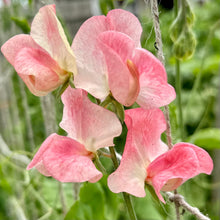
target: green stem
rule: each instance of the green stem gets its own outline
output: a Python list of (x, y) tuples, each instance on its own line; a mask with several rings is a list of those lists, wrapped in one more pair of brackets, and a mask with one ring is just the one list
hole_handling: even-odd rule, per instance
[(178, 0), (174, 0), (174, 6), (175, 18), (177, 16), (178, 12)]
[[(180, 131), (181, 132), (180, 136), (183, 142), (184, 138), (184, 129), (183, 122), (182, 105), (181, 90), (182, 86), (181, 82), (180, 67), (180, 61), (176, 59), (176, 82), (177, 100), (179, 113), (179, 117)], [(177, 220), (180, 220), (180, 216), (179, 203), (178, 205), (177, 201), (174, 201), (176, 216)], [(178, 0), (175, 0), (175, 6), (174, 4), (175, 10), (175, 17), (177, 17), (178, 13)], [(185, 5), (185, 0), (182, 0), (182, 8), (184, 16), (185, 16), (185, 8), (184, 3)], [(174, 194), (176, 194), (178, 193), (177, 190), (174, 190)]]
[(98, 156), (97, 155), (94, 161), (94, 163), (99, 170), (104, 174), (108, 174), (107, 173), (104, 167), (100, 161)]
[(109, 147), (110, 152), (111, 154), (111, 158), (113, 162), (115, 170), (116, 169), (117, 169), (119, 165), (116, 154), (114, 148), (115, 147)]
[(185, 0), (181, 0), (182, 13), (184, 20), (184, 24), (186, 21), (186, 6), (185, 8), (186, 5)]
[(179, 122), (180, 132), (180, 136), (182, 141), (184, 141), (184, 133), (183, 118), (182, 105), (181, 88), (182, 87), (181, 84), (180, 66), (180, 61), (176, 59), (176, 87), (177, 97), (178, 113)]
[(130, 195), (127, 193), (123, 192), (122, 195), (123, 193), (123, 197), (128, 210), (129, 215), (131, 220), (137, 220), (137, 219), (133, 206)]
[[(129, 215), (131, 220), (137, 220), (137, 219), (133, 206), (130, 195), (127, 193), (123, 192), (123, 194), (122, 192), (123, 196), (126, 206), (128, 210)], [(114, 147), (109, 147), (110, 152), (111, 154), (111, 158), (113, 162), (115, 170), (116, 169), (117, 169), (119, 165), (116, 155)]]

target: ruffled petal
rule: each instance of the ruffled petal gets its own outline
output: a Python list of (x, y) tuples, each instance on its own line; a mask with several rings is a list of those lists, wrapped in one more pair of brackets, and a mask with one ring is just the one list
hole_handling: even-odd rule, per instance
[(166, 72), (163, 66), (158, 59), (151, 54), (151, 53), (146, 50), (142, 49), (136, 49), (135, 54), (132, 60), (137, 67), (140, 75), (140, 92), (137, 99), (137, 102), (141, 107), (146, 108), (159, 108), (159, 107), (167, 105), (174, 100), (176, 96), (175, 91), (173, 87), (167, 83), (167, 79)]
[(130, 57), (132, 57), (132, 53), (135, 48), (134, 41), (130, 38), (124, 34), (113, 31), (107, 31), (101, 34), (100, 34), (98, 38), (99, 42), (99, 47), (104, 53), (107, 66), (108, 70), (108, 81), (110, 89), (115, 99), (122, 104), (126, 106), (130, 106), (135, 102), (139, 92), (139, 75), (137, 71), (132, 71), (128, 68), (127, 63)]
[(131, 13), (127, 11), (120, 9), (116, 9), (108, 12), (107, 16), (107, 20), (110, 28), (109, 29), (123, 33), (127, 35), (133, 39), (136, 47), (140, 47), (140, 40), (142, 32), (142, 27), (137, 17), (135, 16)]
[(148, 175), (146, 179), (148, 183), (153, 185), (154, 188), (157, 195), (162, 202), (165, 202), (161, 195), (159, 191), (170, 191), (175, 189), (182, 184), (187, 180), (203, 172), (209, 174), (211, 173), (213, 166), (212, 160), (211, 159), (207, 152), (202, 149), (195, 146), (195, 145), (184, 143), (179, 143), (174, 146), (171, 150), (163, 154), (157, 158), (148, 166), (147, 171)]
[(28, 87), (32, 93), (38, 96), (45, 95), (49, 92), (55, 89), (63, 83), (64, 83), (68, 76), (59, 66), (49, 55), (40, 49), (25, 48), (21, 49), (15, 58), (14, 63), (15, 70), (16, 70)]
[(56, 60), (61, 68), (76, 75), (77, 73), (75, 58), (75, 57), (68, 42), (63, 29), (59, 21), (56, 16), (55, 9), (55, 5), (49, 5), (42, 7), (34, 18), (34, 19), (31, 26), (31, 36), (35, 41), (35, 42), (47, 51), (54, 60)]
[(29, 165), (27, 169), (31, 169), (32, 167), (36, 167), (41, 173), (46, 172), (53, 177), (58, 180), (62, 182), (83, 182), (87, 181), (94, 182), (98, 181), (102, 177), (102, 173), (98, 171), (92, 161), (93, 154), (85, 149), (85, 147), (76, 141), (70, 138), (61, 136), (55, 134), (51, 134), (45, 141)]
[(125, 111), (125, 122), (128, 130), (125, 148), (123, 153), (121, 162), (118, 168), (114, 173), (109, 176), (108, 183), (109, 187), (112, 191), (116, 193), (121, 192), (127, 192), (133, 195), (140, 197), (144, 197), (145, 195), (144, 186), (147, 175), (146, 169), (148, 165), (154, 158), (163, 153), (167, 150), (167, 146), (160, 141), (160, 137), (161, 133), (166, 129), (166, 123), (162, 111), (158, 109), (149, 110), (138, 108), (140, 109), (131, 109)]
[(195, 153), (197, 157), (199, 165), (199, 167), (196, 175), (200, 173), (202, 173), (211, 174), (211, 173), (213, 169), (213, 161), (212, 159), (206, 151), (199, 147), (190, 143), (187, 143), (181, 142), (174, 145), (175, 148), (182, 148), (180, 149), (187, 148), (185, 149), (189, 148), (192, 149)]
[(30, 35), (20, 34), (21, 35), (17, 35), (9, 39), (1, 48), (1, 50), (4, 55), (9, 62), (14, 66), (14, 64), (15, 58), (18, 53), (21, 49), (26, 48), (41, 49), (34, 41)]
[(119, 136), (121, 132), (122, 128), (120, 123), (116, 115), (108, 110), (101, 107), (91, 102), (88, 98), (86, 92), (80, 89), (72, 89), (69, 86), (62, 96), (62, 100), (64, 105), (63, 119), (60, 125), (68, 134), (71, 138), (75, 139), (84, 145), (88, 151), (94, 152), (98, 149), (103, 147), (112, 146), (114, 137)]
[(97, 36), (101, 33), (108, 30), (105, 16), (94, 16), (83, 23), (75, 36), (72, 44), (72, 48), (76, 57), (76, 59), (78, 70), (78, 75), (75, 76), (74, 83), (76, 87), (84, 89), (97, 98), (103, 99), (109, 94), (109, 90), (107, 78), (107, 69), (104, 57), (102, 53), (96, 44)]

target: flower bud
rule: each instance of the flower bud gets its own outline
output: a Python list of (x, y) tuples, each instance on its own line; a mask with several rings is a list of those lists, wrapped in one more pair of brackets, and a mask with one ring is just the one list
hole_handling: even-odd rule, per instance
[(191, 27), (193, 25), (195, 16), (194, 15), (194, 14), (187, 0), (185, 0), (185, 7), (186, 17), (186, 21), (187, 25)]
[(196, 44), (196, 40), (194, 35), (192, 31), (189, 27), (185, 26), (178, 39), (174, 44), (173, 51), (175, 57), (180, 60), (185, 60), (190, 58), (193, 54), (195, 50)]
[(184, 20), (182, 18), (182, 13), (181, 15), (182, 9), (179, 14), (178, 12), (178, 15), (171, 25), (170, 28), (170, 37), (173, 42), (175, 42), (179, 39), (178, 38), (180, 35), (184, 25)]
[(181, 33), (185, 26), (189, 27), (193, 27), (192, 26), (194, 22), (194, 15), (188, 2), (185, 0), (184, 3), (185, 3), (184, 5), (185, 9), (181, 8), (176, 18), (173, 22), (170, 27), (170, 37), (173, 42), (176, 42), (181, 34)]

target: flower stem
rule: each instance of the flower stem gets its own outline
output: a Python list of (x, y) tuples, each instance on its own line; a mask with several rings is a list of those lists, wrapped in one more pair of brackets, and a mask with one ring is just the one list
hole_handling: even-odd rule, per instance
[[(137, 220), (137, 219), (133, 206), (130, 195), (127, 193), (123, 192), (123, 194), (122, 192), (123, 196), (126, 206), (128, 210), (129, 215), (131, 220)], [(116, 169), (117, 169), (119, 165), (116, 155), (114, 147), (109, 147), (110, 152), (111, 154), (111, 158), (113, 162), (115, 170)]]
[[(156, 39), (157, 44), (158, 42), (158, 48), (157, 55), (158, 59), (163, 63), (164, 66), (165, 62), (163, 52), (163, 47), (161, 34), (159, 20), (159, 16), (158, 5), (157, 0), (152, 0), (150, 1), (151, 5), (151, 10), (154, 26), (155, 33)], [(171, 150), (172, 146), (172, 141), (170, 125), (169, 114), (169, 107), (167, 106), (164, 107), (165, 113), (165, 115), (167, 126), (166, 134), (167, 136), (168, 145)], [(175, 204), (177, 220), (181, 220), (180, 219), (179, 207)], [(177, 0), (176, 3), (177, 4)], [(177, 5), (175, 6), (177, 7)], [(175, 11), (177, 11), (176, 9)]]
[(98, 156), (97, 155), (94, 161), (94, 163), (99, 170), (104, 174), (108, 174), (107, 173), (104, 167), (100, 161)]
[(176, 59), (176, 87), (177, 97), (178, 113), (179, 122), (180, 132), (180, 136), (182, 141), (184, 141), (184, 133), (183, 118), (182, 105), (181, 88), (181, 82), (180, 65), (180, 61)]

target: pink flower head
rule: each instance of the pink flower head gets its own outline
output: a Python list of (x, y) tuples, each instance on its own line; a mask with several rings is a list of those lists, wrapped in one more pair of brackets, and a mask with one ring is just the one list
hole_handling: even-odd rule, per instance
[(76, 56), (76, 60), (79, 74), (75, 78), (75, 86), (84, 89), (96, 97), (102, 99), (106, 97), (111, 92), (116, 100), (126, 106), (129, 106), (136, 102), (143, 108), (154, 108), (166, 105), (175, 99), (175, 92), (172, 86), (167, 83), (167, 76), (164, 67), (156, 57), (146, 50), (140, 48), (140, 39), (142, 31), (141, 24), (135, 16), (129, 12), (119, 9), (111, 10), (106, 16), (95, 16), (87, 20), (80, 28), (73, 41), (72, 48)]
[(4, 5), (6, 6), (10, 6), (11, 4), (11, 0), (3, 0)]
[(38, 96), (42, 96), (55, 89), (65, 82), (73, 72), (74, 76), (77, 72), (75, 61), (75, 57), (65, 35), (64, 31), (59, 21), (56, 16), (55, 5), (48, 5), (41, 8), (32, 22), (30, 35), (21, 34), (15, 36), (10, 39), (1, 47), (1, 51), (7, 59), (14, 67), (17, 72), (33, 94)]
[(108, 185), (110, 190), (116, 193), (122, 192), (126, 192), (139, 197), (145, 197), (145, 191), (144, 187), (145, 183), (152, 185), (157, 195), (162, 202), (165, 202), (159, 191), (170, 191), (175, 189), (189, 179), (201, 173), (210, 174), (213, 168), (213, 164), (212, 160), (206, 151), (190, 143), (181, 143), (175, 144), (171, 151), (160, 139), (160, 135), (165, 131), (166, 127), (165, 119), (161, 110), (157, 109), (148, 110), (139, 108), (139, 109), (126, 110), (125, 115), (125, 120), (128, 130), (126, 143), (121, 162), (117, 170), (108, 177)]
[(114, 145), (113, 144), (113, 138), (121, 134), (121, 125), (115, 114), (91, 102), (88, 98), (86, 92), (80, 89), (73, 89), (69, 87), (62, 95), (62, 100), (64, 104), (63, 120), (59, 125), (68, 133), (68, 137), (60, 136), (56, 134), (50, 135), (44, 142), (26, 169), (30, 169), (34, 167), (41, 173), (46, 176), (51, 176), (62, 182), (83, 182), (85, 181), (96, 182), (102, 177), (102, 173), (98, 171), (92, 161), (95, 157), (96, 151), (100, 148)]

